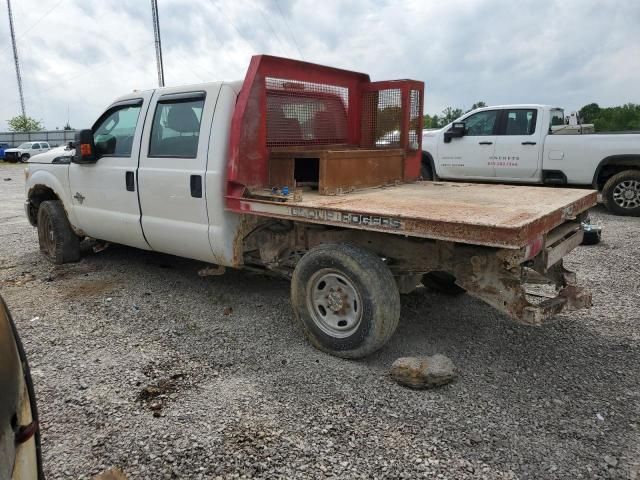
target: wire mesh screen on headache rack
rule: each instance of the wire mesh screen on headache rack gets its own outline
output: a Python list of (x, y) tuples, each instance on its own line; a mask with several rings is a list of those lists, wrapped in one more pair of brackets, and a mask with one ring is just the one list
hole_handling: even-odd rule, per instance
[(347, 124), (349, 93), (347, 88), (334, 85), (295, 81), (278, 78), (268, 77), (265, 79), (267, 108), (266, 113), (267, 135), (267, 146), (272, 147), (298, 145), (314, 145), (347, 143)]
[(361, 138), (363, 147), (394, 148), (399, 148), (401, 140), (401, 127), (402, 113), (401, 90), (397, 88), (364, 92), (363, 97), (361, 124)]
[(420, 91), (411, 89), (410, 92), (410, 114), (408, 138), (409, 144), (409, 149), (416, 150), (419, 148), (419, 135), (421, 131), (421, 126), (419, 123), (423, 121), (422, 114), (422, 107), (420, 99)]

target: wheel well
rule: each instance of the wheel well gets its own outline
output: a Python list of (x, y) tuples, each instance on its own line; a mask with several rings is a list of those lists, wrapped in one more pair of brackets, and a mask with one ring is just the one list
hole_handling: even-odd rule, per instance
[(436, 172), (434, 163), (433, 158), (430, 153), (427, 152), (423, 150), (422, 153), (422, 158), (421, 163), (424, 164), (426, 163), (429, 167), (431, 171), (432, 179), (436, 180)]
[(29, 199), (28, 218), (33, 227), (37, 225), (37, 218), (40, 205), (43, 201), (52, 200), (59, 200), (59, 198), (51, 188), (43, 185), (36, 185), (29, 190), (28, 199)]
[(594, 175), (593, 187), (600, 191), (604, 186), (608, 179), (621, 172), (627, 170), (640, 170), (640, 156), (628, 155), (623, 155), (621, 156), (609, 157), (601, 161)]

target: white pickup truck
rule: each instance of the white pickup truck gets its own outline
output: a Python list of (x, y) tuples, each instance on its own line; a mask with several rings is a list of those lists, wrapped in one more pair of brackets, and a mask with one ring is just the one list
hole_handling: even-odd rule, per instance
[(10, 148), (5, 150), (5, 161), (10, 162), (26, 162), (29, 158), (49, 151), (50, 150), (50, 146), (48, 142), (25, 142), (15, 148)]
[(604, 204), (614, 214), (640, 216), (640, 134), (628, 133), (563, 134), (570, 128), (564, 125), (565, 118), (563, 109), (542, 105), (527, 104), (487, 107), (471, 111), (440, 130), (423, 132), (423, 178), (507, 183), (581, 186), (601, 190)]
[[(91, 128), (77, 132), (74, 152), (64, 149), (31, 159), (26, 170), (26, 215), (37, 229), (41, 251), (56, 264), (80, 260), (79, 242), (86, 237), (204, 261), (203, 274), (221, 274), (225, 268), (244, 268), (291, 278), (291, 301), (298, 324), (313, 345), (328, 353), (347, 358), (360, 358), (380, 348), (392, 336), (400, 317), (400, 293), (412, 292), (427, 274), (432, 282), (455, 284), (526, 325), (538, 325), (561, 310), (589, 307), (592, 297), (576, 285), (575, 275), (562, 268), (562, 258), (583, 240), (581, 221), (596, 202), (596, 192), (560, 188), (549, 192), (538, 188), (419, 181), (422, 152), (420, 148), (423, 83), (410, 80), (371, 82), (368, 75), (269, 56), (254, 56), (244, 82), (220, 82), (133, 92), (111, 103)], [(527, 282), (539, 283), (544, 278), (551, 284), (546, 296), (531, 297), (526, 290)], [(381, 147), (378, 141), (383, 123), (393, 133)]]

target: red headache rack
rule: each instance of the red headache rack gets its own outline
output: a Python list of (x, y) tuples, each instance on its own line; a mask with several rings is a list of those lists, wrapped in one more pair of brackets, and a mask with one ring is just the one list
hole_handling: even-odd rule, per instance
[[(294, 189), (298, 180), (303, 178), (309, 185), (319, 181), (321, 194), (349, 191), (349, 183), (356, 187), (372, 185), (358, 180), (356, 173), (367, 162), (368, 168), (379, 166), (385, 182), (414, 181), (420, 176), (422, 120), (424, 85), (421, 81), (402, 80), (371, 82), (368, 75), (284, 58), (261, 55), (253, 57), (237, 101), (232, 121), (227, 179), (227, 208), (239, 211), (239, 200), (253, 191), (283, 186), (276, 182), (289, 182), (288, 188)], [(346, 165), (355, 173), (347, 179), (338, 178), (338, 165)], [(309, 163), (313, 157), (321, 159), (318, 164)], [(295, 163), (305, 157), (306, 163)], [(395, 167), (384, 163), (396, 162)]]

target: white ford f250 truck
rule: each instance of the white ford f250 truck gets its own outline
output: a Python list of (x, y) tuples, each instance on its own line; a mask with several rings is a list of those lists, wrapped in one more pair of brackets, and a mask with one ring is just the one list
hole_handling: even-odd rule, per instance
[(534, 104), (486, 107), (471, 111), (440, 130), (423, 132), (423, 162), (422, 175), (424, 179), (468, 180), (486, 182), (583, 186), (601, 191), (605, 207), (614, 214), (640, 216), (640, 134), (628, 133), (562, 134), (565, 120), (563, 109)]
[[(244, 82), (221, 82), (132, 92), (111, 104), (90, 129), (78, 131), (73, 157), (65, 149), (31, 160), (26, 171), (26, 215), (37, 229), (41, 251), (56, 264), (80, 259), (79, 242), (86, 237), (199, 260), (210, 266), (200, 272), (220, 274), (227, 267), (256, 270), (291, 278), (291, 304), (299, 325), (314, 346), (328, 353), (347, 358), (364, 357), (381, 347), (392, 336), (400, 317), (400, 294), (414, 290), (426, 275), (445, 286), (455, 284), (522, 323), (537, 325), (562, 310), (589, 307), (592, 297), (576, 285), (575, 275), (562, 268), (562, 258), (582, 241), (581, 221), (597, 199), (592, 191), (419, 181), (422, 152), (420, 147), (423, 83), (410, 80), (371, 82), (368, 75), (270, 56), (254, 56)], [(548, 295), (533, 297), (526, 292), (528, 282), (539, 284), (542, 278), (550, 282)]]

